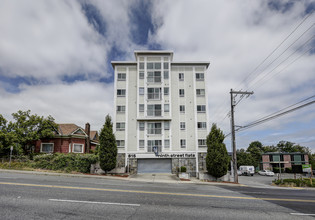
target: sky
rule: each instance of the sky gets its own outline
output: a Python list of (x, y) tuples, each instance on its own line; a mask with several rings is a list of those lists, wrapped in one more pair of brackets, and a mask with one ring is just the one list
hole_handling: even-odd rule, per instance
[[(11, 114), (20, 110), (26, 111), (30, 108), (32, 114), (54, 117), (57, 123), (74, 123), (82, 127), (89, 121), (92, 130), (100, 130), (107, 114), (113, 115), (114, 73), (110, 62), (114, 60), (123, 61), (134, 61), (134, 50), (170, 50), (174, 52), (174, 61), (209, 61), (210, 65), (206, 75), (207, 81), (209, 126), (214, 122), (226, 134), (230, 134), (230, 89), (237, 91), (254, 91), (253, 95), (242, 99), (235, 108), (235, 125), (243, 126), (298, 102), (315, 95), (315, 28), (314, 1), (308, 0), (299, 1), (279, 0), (234, 0), (193, 0), (157, 0), (153, 1), (137, 0), (44, 1), (38, 0), (21, 1), (15, 0), (1, 0), (0, 5), (0, 112), (8, 121), (12, 120)], [(288, 141), (308, 147), (315, 153), (315, 103), (275, 119), (243, 131), (236, 133), (237, 148), (247, 148), (250, 142), (258, 140), (265, 145), (275, 145), (282, 140)], [(231, 151), (230, 135), (225, 140), (228, 151)], [(315, 100), (313, 96), (309, 101)]]

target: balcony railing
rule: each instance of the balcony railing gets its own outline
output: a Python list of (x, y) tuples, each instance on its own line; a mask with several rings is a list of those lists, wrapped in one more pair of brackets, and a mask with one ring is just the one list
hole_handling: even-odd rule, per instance
[(162, 129), (160, 128), (149, 128), (148, 130), (147, 128), (147, 133), (150, 134), (162, 134)]
[(156, 147), (157, 148), (157, 152), (162, 152), (162, 146), (147, 146), (147, 152), (150, 152), (154, 153), (154, 148)]
[(161, 83), (161, 76), (151, 76), (147, 77), (147, 82), (160, 83)]
[(159, 93), (149, 93), (147, 96), (148, 99), (151, 100), (160, 100), (161, 98), (161, 94)]
[(147, 116), (162, 116), (162, 110), (153, 110), (151, 111), (147, 111)]

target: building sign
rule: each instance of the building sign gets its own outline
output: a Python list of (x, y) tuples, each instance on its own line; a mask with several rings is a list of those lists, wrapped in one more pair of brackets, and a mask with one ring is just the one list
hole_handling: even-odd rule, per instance
[(128, 158), (194, 158), (196, 157), (195, 153), (169, 153), (171, 154), (165, 153), (161, 153), (163, 154), (154, 155), (156, 154), (128, 154)]
[(311, 165), (309, 164), (303, 164), (302, 166), (303, 172), (305, 172), (310, 173), (311, 171)]

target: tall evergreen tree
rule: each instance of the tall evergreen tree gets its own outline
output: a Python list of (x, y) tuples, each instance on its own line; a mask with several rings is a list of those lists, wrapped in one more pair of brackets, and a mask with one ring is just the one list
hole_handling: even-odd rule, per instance
[(117, 147), (116, 143), (116, 139), (113, 133), (113, 126), (111, 120), (111, 118), (108, 114), (105, 119), (105, 123), (102, 129), (101, 130), (99, 138), (100, 142), (99, 156), (100, 164), (101, 169), (106, 173), (116, 167)]
[(223, 142), (224, 139), (224, 135), (222, 131), (218, 128), (217, 128), (216, 124), (213, 124), (210, 132), (208, 136), (207, 137), (207, 149), (206, 164), (208, 173), (213, 176), (217, 178), (224, 176), (227, 172), (229, 163), (230, 161), (225, 144)]

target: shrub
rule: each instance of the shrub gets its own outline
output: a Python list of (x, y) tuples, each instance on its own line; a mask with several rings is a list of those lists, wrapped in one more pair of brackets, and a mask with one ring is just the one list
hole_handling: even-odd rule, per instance
[(186, 172), (186, 170), (187, 170), (185, 166), (181, 166), (180, 168), (180, 172)]
[(285, 172), (288, 173), (292, 173), (292, 168), (285, 168)]
[(312, 181), (312, 185), (311, 186), (310, 179), (308, 178), (301, 179), (301, 178), (299, 179), (288, 179), (278, 180), (272, 181), (277, 185), (286, 185), (300, 187), (315, 187), (315, 180)]
[[(278, 167), (274, 167), (273, 170), (274, 173), (279, 173), (280, 169)], [(281, 168), (281, 173), (284, 173), (284, 168)]]

